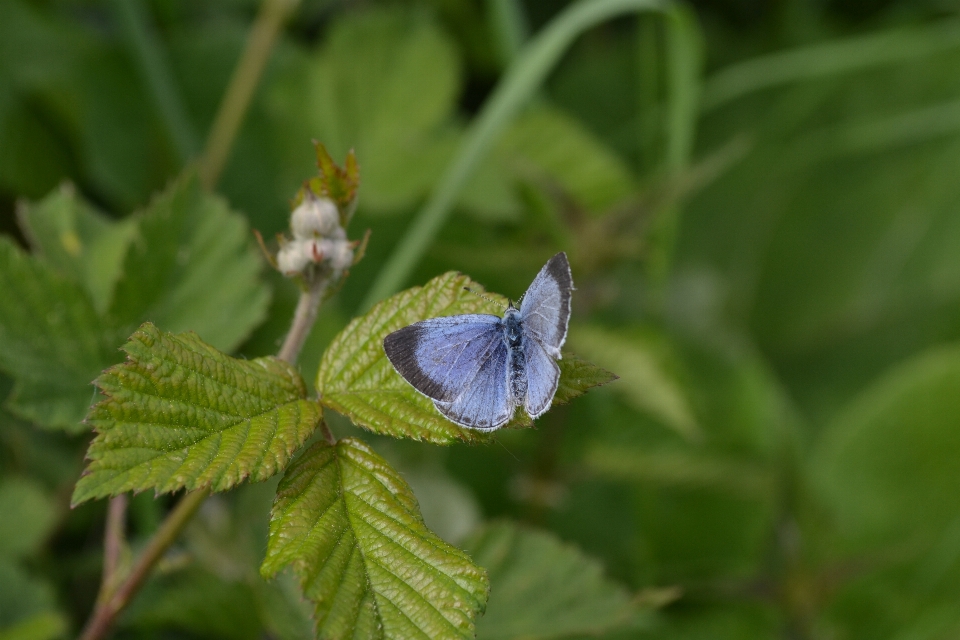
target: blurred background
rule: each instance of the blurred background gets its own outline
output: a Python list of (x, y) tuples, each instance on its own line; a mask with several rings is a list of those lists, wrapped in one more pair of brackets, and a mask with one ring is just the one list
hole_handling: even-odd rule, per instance
[[(306, 0), (291, 6), (213, 189), (267, 239), (287, 228), (291, 199), (302, 181), (316, 173), (311, 139), (322, 141), (338, 161), (355, 148), (361, 167), (360, 201), (349, 235), (372, 231), (367, 255), (324, 309), (299, 364), (308, 381), (331, 337), (381, 295), (453, 269), (516, 299), (549, 256), (567, 250), (577, 286), (568, 349), (622, 378), (544, 416), (533, 430), (502, 431), (493, 445), (438, 447), (359, 434), (399, 468), (414, 487), (429, 527), (466, 549), (480, 523), (506, 518), (565, 544), (585, 571), (569, 590), (583, 605), (562, 625), (548, 609), (541, 619), (494, 593), (478, 632), (481, 638), (796, 638), (929, 640), (960, 637), (960, 8), (955, 0), (700, 0), (658, 13), (624, 13), (577, 36), (472, 168), (436, 235), (397, 271), (390, 260), (465, 147), (508, 70), (524, 64), (525, 45), (569, 14), (562, 0)], [(200, 154), (261, 5), (257, 0), (1, 0), (0, 5), (0, 231), (28, 245), (16, 212), (52, 194), (69, 193), (117, 222), (142, 209)], [(99, 582), (105, 503), (68, 507), (90, 435), (86, 431), (38, 425), (12, 408), (0, 413), (0, 638), (58, 638), (75, 633), (91, 609)], [(275, 479), (211, 499), (121, 623), (118, 638), (311, 638), (305, 606), (287, 577), (267, 585), (257, 577)], [(295, 285), (264, 269), (260, 277), (273, 292), (235, 343), (247, 358), (275, 353), (298, 299)], [(140, 494), (131, 505), (131, 545), (154, 531), (171, 499)], [(4, 369), (0, 394), (9, 396), (16, 373)], [(329, 417), (335, 434), (356, 433), (343, 419)], [(613, 613), (603, 602), (628, 603)]]

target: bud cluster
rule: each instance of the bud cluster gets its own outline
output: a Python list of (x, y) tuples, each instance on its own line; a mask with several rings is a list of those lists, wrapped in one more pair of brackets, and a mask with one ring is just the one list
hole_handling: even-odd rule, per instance
[(355, 243), (348, 240), (336, 205), (331, 199), (316, 195), (306, 188), (303, 193), (303, 199), (293, 212), (291, 218), (291, 228), (293, 239), (284, 239), (276, 258), (277, 268), (287, 276), (308, 276), (313, 272), (322, 271), (325, 266), (336, 273), (341, 273), (351, 266), (354, 260)]

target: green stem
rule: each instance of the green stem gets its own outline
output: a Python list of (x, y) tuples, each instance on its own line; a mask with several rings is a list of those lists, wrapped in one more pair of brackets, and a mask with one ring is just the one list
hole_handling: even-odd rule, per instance
[(361, 307), (364, 311), (378, 301), (396, 292), (405, 282), (449, 215), (456, 197), (479, 162), (495, 143), (496, 139), (540, 86), (548, 73), (578, 36), (599, 23), (625, 13), (648, 11), (663, 11), (672, 5), (671, 0), (580, 0), (560, 14), (523, 48), (469, 128), (464, 141), (425, 205), (417, 215), (411, 226), (379, 273)]
[(248, 109), (281, 27), (299, 4), (299, 0), (263, 0), (260, 10), (251, 29), (245, 48), (228, 86), (209, 133), (200, 170), (202, 180), (207, 188), (214, 188), (223, 170), (240, 126)]
[(164, 124), (181, 162), (185, 164), (199, 149), (198, 139), (191, 124), (173, 76), (168, 59), (141, 0), (113, 0), (113, 7), (118, 17), (129, 47), (157, 107), (159, 116)]
[(151, 538), (130, 573), (109, 597), (98, 603), (79, 640), (98, 640), (106, 636), (118, 615), (127, 605), (142, 585), (166, 550), (174, 541), (209, 494), (209, 490), (204, 489), (185, 495)]

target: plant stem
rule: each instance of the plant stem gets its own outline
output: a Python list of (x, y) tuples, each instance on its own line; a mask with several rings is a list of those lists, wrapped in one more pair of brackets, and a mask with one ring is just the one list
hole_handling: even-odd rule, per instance
[(152, 537), (129, 574), (118, 588), (104, 601), (98, 603), (92, 616), (80, 637), (80, 640), (98, 640), (105, 637), (112, 626), (117, 616), (129, 602), (142, 585), (162, 555), (174, 541), (209, 494), (209, 490), (203, 489), (185, 495), (161, 525), (157, 532)]
[(129, 499), (125, 493), (110, 499), (109, 503), (104, 536), (104, 562), (100, 593), (98, 597), (98, 601), (109, 597), (117, 580), (125, 534), (125, 517)]
[(281, 27), (299, 3), (299, 0), (264, 0), (252, 27), (244, 50), (228, 86), (212, 126), (206, 145), (200, 171), (203, 182), (207, 188), (213, 188), (219, 180), (237, 133), (249, 106)]
[(295, 363), (304, 344), (317, 318), (320, 303), (329, 283), (329, 279), (320, 279), (301, 293), (290, 328), (282, 345), (277, 357), (291, 364)]

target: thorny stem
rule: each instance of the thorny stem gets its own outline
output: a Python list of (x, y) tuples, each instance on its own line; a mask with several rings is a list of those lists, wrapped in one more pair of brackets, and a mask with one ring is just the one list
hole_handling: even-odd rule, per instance
[(245, 49), (231, 79), (217, 113), (207, 140), (200, 171), (203, 184), (211, 189), (218, 181), (230, 152), (238, 130), (249, 106), (281, 27), (299, 3), (299, 0), (263, 0), (260, 10), (251, 29)]
[(80, 637), (80, 640), (97, 640), (106, 636), (117, 616), (126, 606), (142, 585), (166, 550), (176, 539), (182, 530), (209, 494), (209, 490), (204, 489), (186, 494), (170, 513), (150, 540), (134, 566), (119, 587), (98, 604), (92, 616)]

